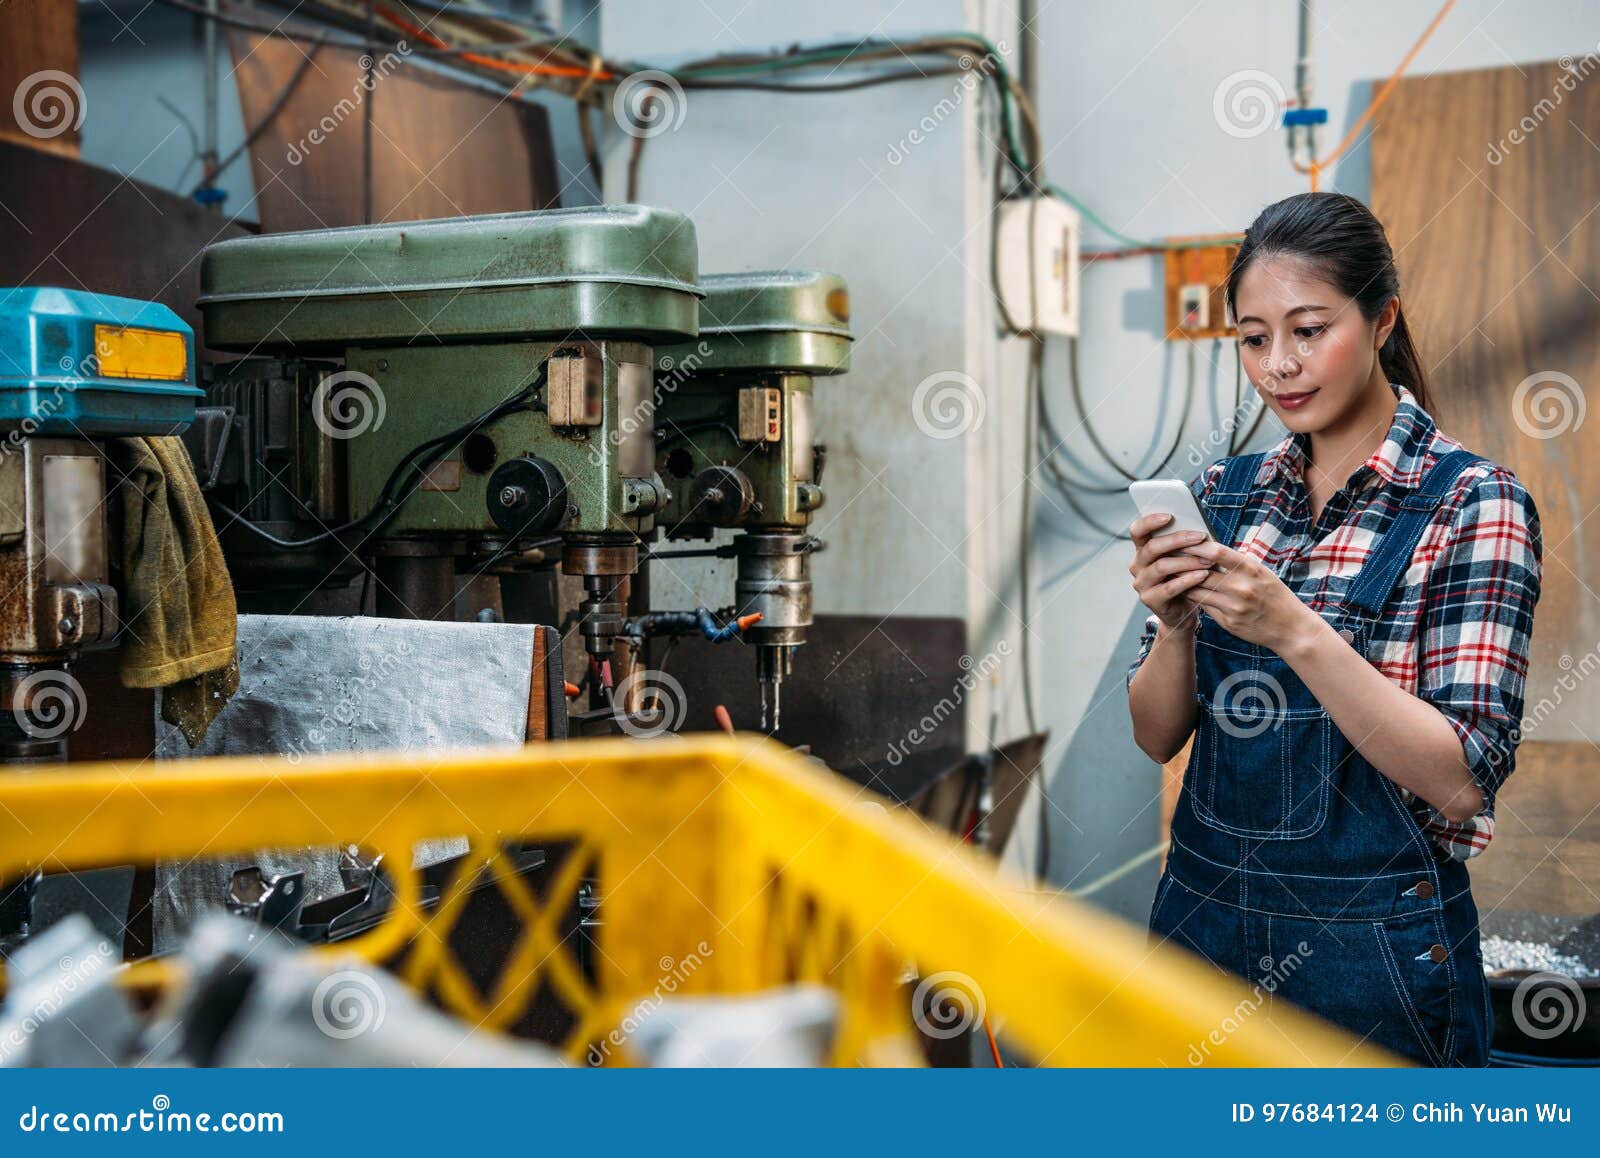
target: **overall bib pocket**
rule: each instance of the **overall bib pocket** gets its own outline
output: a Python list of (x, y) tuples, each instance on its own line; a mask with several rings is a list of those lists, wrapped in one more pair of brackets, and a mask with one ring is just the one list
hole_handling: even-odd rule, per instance
[(1284, 682), (1265, 669), (1235, 672), (1218, 683), (1212, 695), (1199, 695), (1201, 709), (1191, 762), (1194, 811), (1204, 824), (1234, 836), (1270, 840), (1302, 839), (1318, 832), (1327, 818), (1333, 727), (1329, 714), (1306, 695), (1309, 707), (1290, 706), (1294, 701), (1284, 692)]

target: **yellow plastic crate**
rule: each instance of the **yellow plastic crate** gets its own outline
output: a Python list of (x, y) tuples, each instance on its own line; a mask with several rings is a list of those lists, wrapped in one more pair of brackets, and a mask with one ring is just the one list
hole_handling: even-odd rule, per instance
[[(431, 911), (420, 907), (418, 874), (395, 872), (401, 902), (382, 926), (323, 951), (393, 962), (407, 981), (474, 1025), (503, 1029), (516, 1024), (540, 989), (556, 993), (574, 1021), (563, 1047), (570, 1057), (628, 1061), (623, 1019), (639, 1000), (674, 994), (736, 994), (797, 981), (820, 981), (843, 995), (837, 1064), (916, 1064), (907, 973), (952, 979), (960, 1018), (987, 1013), (997, 1033), (1042, 1065), (1374, 1065), (1394, 1061), (1323, 1023), (1254, 994), (1183, 953), (1146, 944), (1145, 931), (1082, 904), (1044, 895), (906, 813), (884, 807), (803, 758), (769, 741), (708, 736), (651, 741), (589, 740), (489, 752), (340, 756), (301, 761), (234, 758), (0, 773), (0, 871), (8, 881), (29, 865), (50, 871), (245, 853), (261, 848), (355, 843), (407, 867), (416, 840), (467, 834), (470, 860)], [(521, 937), (493, 986), (474, 985), (450, 950), (448, 936), (482, 867), (520, 918)], [(603, 921), (592, 982), (557, 931), (585, 876), (597, 882)], [(502, 844), (528, 841), (575, 842), (541, 899), (505, 866)], [(127, 970), (128, 984), (167, 984), (174, 964), (145, 960)]]

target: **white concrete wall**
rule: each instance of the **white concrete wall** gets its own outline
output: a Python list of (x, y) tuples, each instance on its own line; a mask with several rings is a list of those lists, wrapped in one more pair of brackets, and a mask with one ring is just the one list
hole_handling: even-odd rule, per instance
[[(1213, 96), (1224, 79), (1241, 70), (1264, 70), (1293, 94), (1297, 5), (1279, 0), (1147, 0), (1132, 23), (1125, 7), (1042, 0), (1036, 25), (1044, 50), (1039, 99), (1049, 173), (1122, 232), (1141, 238), (1240, 230), (1263, 205), (1308, 187), (1288, 164), (1282, 131), (1241, 139), (1222, 131), (1213, 115)], [(1050, 661), (1040, 679), (1056, 739), (1052, 749), (1056, 879), (1086, 883), (1154, 841), (1157, 769), (1129, 744), (1122, 674), (1144, 613), (1128, 587), (1127, 552), (1041, 500), (1039, 548), (1039, 626)], [(1183, 357), (1162, 341), (1161, 265), (1153, 258), (1101, 264), (1085, 271), (1081, 362), (1085, 392), (1095, 425), (1127, 470), (1152, 472), (1172, 435), (1187, 378)], [(1439, 7), (1433, 0), (1324, 0), (1315, 5), (1315, 101), (1330, 109), (1321, 149), (1333, 148)], [(1594, 51), (1600, 39), (1600, 4), (1593, 0), (1557, 4), (1462, 0), (1416, 59), (1413, 75), (1549, 60)], [(1206, 369), (1212, 350), (1201, 347), (1202, 389), (1169, 475), (1193, 476), (1190, 447), (1208, 446), (1232, 405), (1233, 355), (1224, 347), (1216, 375)], [(1155, 871), (1153, 864), (1097, 898), (1136, 918), (1147, 912)], [(1343, 159), (1324, 186), (1367, 197), (1371, 166), (1364, 143)], [(1057, 416), (1071, 418), (1063, 345), (1052, 342), (1045, 371)], [(1079, 430), (1068, 437), (1068, 452), (1102, 479), (1114, 478)], [(1128, 522), (1132, 505), (1118, 499), (1089, 500), (1089, 510), (1108, 524)], [(1417, 176), (1437, 181), (1441, 203), (1472, 178), (1466, 172)], [(1283, 436), (1269, 417), (1252, 449)], [(1101, 248), (1117, 243), (1091, 228), (1085, 243)]]

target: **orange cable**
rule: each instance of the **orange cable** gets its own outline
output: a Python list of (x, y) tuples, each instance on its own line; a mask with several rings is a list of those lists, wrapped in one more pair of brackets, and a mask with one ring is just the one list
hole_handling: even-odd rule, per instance
[[(614, 79), (615, 73), (572, 66), (555, 66), (518, 63), (470, 52), (463, 52), (458, 55), (460, 60), (490, 69), (526, 76), (532, 75), (577, 78), (589, 78), (589, 82)], [(390, 23), (435, 48), (454, 48), (449, 43), (423, 28), (407, 21), (386, 7), (375, 6), (376, 13)]]
[(984, 1027), (993, 1060), (996, 1068), (1005, 1068), (989, 1018), (985, 1014), (984, 1021)]
[(1422, 48), (1456, 4), (1458, 0), (1446, 0), (1437, 14), (1371, 101), (1366, 109), (1336, 148), (1322, 159), (1314, 159), (1307, 167), (1295, 162), (1296, 171), (1309, 175), (1312, 192), (1317, 190), (1320, 172), (1338, 160), (1349, 148), (1379, 108), (1384, 103)]

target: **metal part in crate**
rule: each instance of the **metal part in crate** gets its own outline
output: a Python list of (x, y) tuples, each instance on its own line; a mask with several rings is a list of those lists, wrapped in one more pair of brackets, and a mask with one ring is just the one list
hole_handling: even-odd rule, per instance
[[(1393, 1060), (1301, 1013), (1269, 1002), (1239, 1015), (1248, 991), (1174, 949), (1147, 945), (1145, 931), (1071, 901), (1044, 896), (910, 817), (858, 800), (847, 787), (771, 741), (701, 736), (648, 745), (614, 738), (509, 751), (329, 757), (290, 765), (240, 757), (131, 768), (83, 763), (49, 777), (0, 772), (0, 872), (7, 881), (38, 866), (51, 870), (326, 842), (333, 833), (406, 866), (415, 841), (465, 832), (472, 845), (460, 872), (427, 907), (419, 873), (396, 871), (389, 919), (332, 949), (390, 963), (410, 985), (477, 1026), (518, 1031), (541, 1000), (560, 1003), (559, 1044), (577, 1062), (601, 1042), (606, 1062), (629, 1060), (623, 1019), (643, 999), (675, 994), (740, 994), (792, 982), (816, 981), (840, 992), (842, 1021), (833, 1059), (838, 1064), (914, 1064), (917, 1060), (907, 967), (930, 986), (953, 982), (968, 999), (957, 1018), (989, 1017), (1001, 1038), (1036, 1062), (1053, 1065), (1190, 1065), (1197, 1048), (1215, 1065), (1374, 1065)], [(492, 878), (519, 927), (497, 975), (472, 977), (461, 965), (451, 939), (483, 876)], [(596, 880), (601, 909), (592, 977), (580, 967), (562, 924), (586, 879)], [(502, 851), (506, 843), (572, 842), (542, 890), (526, 886)], [(130, 986), (160, 986), (176, 979), (160, 960), (138, 963), (124, 974)]]

